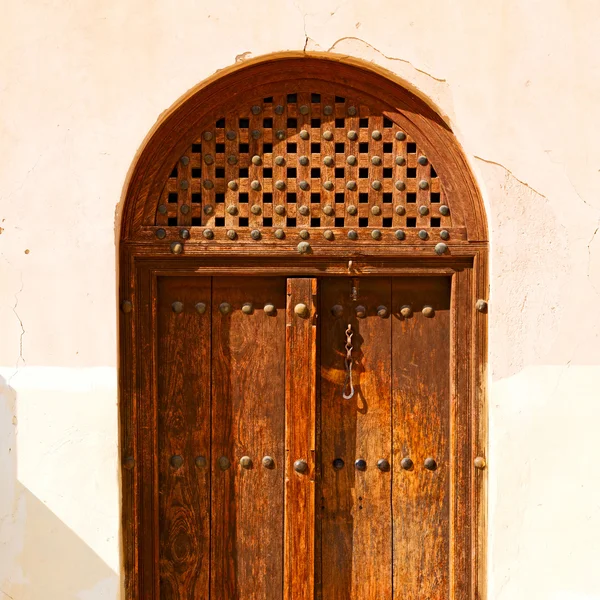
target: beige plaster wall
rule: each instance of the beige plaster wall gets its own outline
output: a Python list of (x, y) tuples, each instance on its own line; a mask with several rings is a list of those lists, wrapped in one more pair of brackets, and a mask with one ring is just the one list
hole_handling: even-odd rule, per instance
[(161, 113), (197, 82), (241, 59), (284, 50), (326, 51), (368, 60), (395, 73), (434, 101), (449, 120), (470, 159), (487, 201), (492, 239), (490, 338), (490, 462), (489, 597), (493, 600), (600, 600), (600, 470), (596, 465), (600, 416), (600, 236), (596, 235), (600, 222), (600, 52), (597, 42), (600, 20), (600, 5), (592, 0), (423, 0), (419, 2), (388, 0), (219, 2), (114, 0), (3, 2), (0, 47), (0, 600), (118, 599), (120, 595), (116, 381), (115, 216), (127, 172), (138, 147)]

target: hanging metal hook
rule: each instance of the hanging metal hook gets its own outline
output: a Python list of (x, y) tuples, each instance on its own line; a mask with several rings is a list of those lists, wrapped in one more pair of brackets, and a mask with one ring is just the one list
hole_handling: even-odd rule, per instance
[(352, 365), (353, 361), (352, 356), (352, 352), (353, 348), (352, 343), (352, 338), (353, 334), (351, 324), (348, 324), (346, 332), (346, 342), (345, 346), (346, 352), (345, 364), (346, 372), (346, 376), (342, 394), (343, 398), (347, 400), (352, 398), (354, 394), (353, 380), (352, 375)]

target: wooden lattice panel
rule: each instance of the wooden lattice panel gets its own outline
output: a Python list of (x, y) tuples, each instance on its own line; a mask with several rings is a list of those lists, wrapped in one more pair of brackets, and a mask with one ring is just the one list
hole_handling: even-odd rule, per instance
[(221, 115), (205, 127), (176, 164), (164, 186), (156, 212), (154, 225), (158, 237), (165, 237), (165, 228), (202, 228), (195, 236), (210, 240), (298, 241), (302, 239), (334, 241), (359, 239), (372, 242), (429, 241), (465, 238), (463, 228), (453, 228), (452, 213), (436, 170), (413, 137), (393, 120), (393, 114), (377, 111), (349, 97), (304, 92), (255, 99), (240, 110)]

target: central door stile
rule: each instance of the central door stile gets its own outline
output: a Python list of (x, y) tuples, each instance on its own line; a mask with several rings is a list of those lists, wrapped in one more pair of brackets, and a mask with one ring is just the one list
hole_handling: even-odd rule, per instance
[(314, 599), (315, 517), (315, 456), (317, 339), (316, 334), (317, 282), (315, 278), (289, 278), (287, 283), (286, 336), (286, 452), (284, 585), (284, 600), (310, 600)]

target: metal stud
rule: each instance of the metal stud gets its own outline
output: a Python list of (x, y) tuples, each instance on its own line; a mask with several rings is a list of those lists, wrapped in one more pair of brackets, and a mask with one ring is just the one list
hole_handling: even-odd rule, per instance
[(161, 229), (156, 230), (155, 234), (158, 239), (163, 239), (166, 237), (166, 233), (165, 229), (159, 228)]
[(333, 231), (329, 230), (325, 230), (323, 234), (324, 238), (329, 241), (330, 241), (334, 239), (334, 235)]
[(377, 307), (377, 315), (381, 318), (387, 318), (389, 315), (389, 310), (386, 306), (382, 305), (381, 305)]
[(212, 181), (210, 180), (205, 180), (203, 183), (204, 188), (208, 190), (213, 189), (214, 185)]
[(476, 303), (476, 310), (479, 312), (483, 313), (487, 313), (488, 308), (488, 304), (485, 300), (479, 299)]
[(406, 212), (406, 210), (404, 206), (402, 205), (397, 205), (395, 209), (396, 214), (400, 215), (401, 216), (405, 214)]
[(399, 166), (402, 166), (406, 164), (406, 159), (402, 156), (396, 156), (395, 160), (395, 164)]
[(253, 313), (253, 305), (251, 302), (247, 302), (242, 305), (242, 306), (241, 310), (243, 314), (249, 315)]
[(322, 210), (323, 210), (323, 213), (328, 216), (332, 215), (334, 211), (332, 206), (330, 205), (325, 205)]
[(189, 182), (186, 180), (181, 180), (179, 185), (182, 190), (187, 190), (189, 187)]
[(182, 214), (186, 215), (189, 213), (190, 209), (189, 205), (182, 205), (180, 209), (180, 210)]
[(195, 458), (195, 464), (197, 468), (201, 468), (202, 469), (207, 467), (208, 463), (206, 457), (200, 455)]
[(450, 212), (450, 210), (448, 206), (446, 205), (440, 205), (439, 210), (440, 214), (443, 216), (448, 216)]
[(411, 317), (413, 313), (412, 306), (410, 305), (403, 305), (400, 309), (400, 314), (405, 318), (409, 318)]
[(377, 240), (381, 239), (382, 235), (381, 231), (377, 229), (376, 229), (371, 232), (371, 237), (376, 240)]
[(183, 464), (184, 461), (182, 456), (178, 455), (175, 455), (171, 457), (170, 462), (171, 466), (176, 469), (180, 468)]
[(357, 207), (354, 205), (348, 205), (347, 210), (348, 214), (352, 215), (356, 215), (358, 211)]
[(256, 166), (260, 166), (262, 164), (262, 160), (260, 156), (258, 155), (254, 155), (251, 160), (252, 164)]
[(309, 107), (306, 105), (301, 105), (299, 109), (299, 112), (303, 115), (305, 115), (309, 113)]
[(189, 164), (190, 160), (188, 156), (182, 156), (180, 159), (180, 161), (183, 166), (187, 166)]
[(221, 314), (226, 315), (230, 314), (232, 310), (232, 305), (227, 302), (222, 302), (219, 306), (219, 310)]
[(346, 188), (349, 190), (353, 191), (357, 189), (357, 185), (356, 181), (352, 180), (349, 180), (346, 184)]
[(310, 187), (308, 182), (305, 180), (301, 180), (299, 183), (299, 188), (304, 191), (310, 190), (309, 189)]
[(237, 237), (237, 233), (235, 230), (231, 229), (227, 231), (227, 237), (231, 240), (235, 240)]
[(305, 216), (309, 215), (310, 211), (311, 210), (307, 207), (309, 206), (300, 206), (298, 210), (299, 214)]
[(238, 188), (238, 183), (235, 181), (229, 181), (228, 184), (228, 188), (233, 191), (236, 191)]
[(324, 140), (329, 141), (333, 140), (333, 133), (330, 131), (327, 131), (323, 132), (322, 136)]
[(367, 462), (363, 459), (357, 459), (355, 462), (355, 468), (360, 471), (365, 471), (367, 467)]
[(174, 254), (181, 254), (183, 250), (183, 244), (179, 242), (172, 242), (170, 246), (171, 252)]
[(300, 139), (304, 140), (308, 140), (309, 138), (309, 132), (306, 130), (301, 130), (299, 133), (299, 135)]
[(283, 229), (277, 229), (274, 233), (275, 237), (278, 239), (284, 239), (285, 235), (285, 233)]
[(441, 239), (446, 240), (448, 240), (450, 236), (449, 232), (446, 230), (442, 230), (441, 232), (440, 230), (440, 235)]
[(123, 461), (122, 465), (124, 469), (129, 470), (133, 469), (135, 465), (135, 461), (133, 457), (131, 456), (127, 456)]
[(133, 305), (131, 301), (127, 300), (126, 300), (122, 302), (121, 307), (121, 308), (124, 313), (131, 313), (133, 309)]
[(382, 136), (381, 132), (378, 130), (373, 130), (371, 136), (374, 140), (381, 140)]
[(284, 205), (277, 205), (275, 208), (275, 213), (280, 216), (285, 214), (286, 210)]
[(158, 206), (158, 212), (161, 214), (166, 214), (168, 210), (166, 205), (162, 204)]
[(285, 189), (286, 185), (284, 181), (282, 180), (277, 180), (275, 183), (275, 185), (276, 189), (281, 190)]
[(324, 164), (327, 166), (333, 166), (334, 162), (334, 161), (333, 157), (329, 156), (325, 156), (323, 160)]
[(381, 189), (382, 187), (382, 185), (380, 181), (378, 180), (374, 180), (371, 185), (372, 188), (377, 191)]
[(371, 208), (371, 213), (376, 216), (381, 214), (381, 209), (379, 206), (375, 205)]
[(214, 210), (212, 205), (205, 205), (203, 211), (206, 215), (209, 215), (213, 213), (214, 211)]
[(399, 191), (404, 191), (406, 188), (406, 186), (404, 182), (400, 180), (397, 180), (395, 184), (395, 188)]
[(341, 458), (337, 458), (333, 460), (333, 468), (336, 470), (341, 470), (345, 465), (345, 463), (343, 459)]
[(172, 309), (174, 313), (178, 314), (182, 313), (184, 308), (184, 304), (180, 301), (176, 301), (172, 303)]
[(390, 464), (388, 460), (384, 459), (380, 459), (377, 463), (377, 466), (380, 471), (384, 472), (388, 472), (390, 469)]
[(262, 213), (260, 205), (253, 205), (250, 210), (253, 215), (258, 215)]
[(252, 130), (251, 135), (254, 140), (258, 140), (260, 138), (261, 134), (260, 130), (254, 129), (256, 130)]
[(258, 105), (254, 105), (251, 110), (253, 115), (257, 115), (260, 114), (261, 110), (261, 107)]
[(382, 160), (381, 157), (377, 156), (373, 156), (371, 159), (371, 163), (376, 166), (380, 166), (382, 164)]
[(447, 252), (448, 248), (448, 247), (445, 243), (441, 242), (437, 244), (436, 243), (435, 250), (434, 248), (436, 254), (441, 255)]
[(419, 183), (419, 187), (421, 190), (425, 190), (429, 188), (429, 183), (425, 180), (421, 180)]
[(419, 165), (420, 165), (424, 166), (428, 164), (428, 158), (422, 155), (420, 156), (419, 156), (417, 161)]
[(300, 156), (298, 160), (298, 161), (301, 166), (307, 166), (309, 163), (309, 158), (306, 156)]
[(307, 316), (308, 316), (309, 312), (307, 305), (303, 303), (299, 303), (294, 307), (294, 311), (296, 315), (303, 318)]
[(284, 110), (284, 107), (281, 105), (277, 105), (274, 110), (275, 114), (279, 115), (283, 114)]
[(259, 230), (255, 229), (253, 230), (252, 230), (250, 235), (253, 240), (260, 240), (261, 238), (261, 233)]
[(286, 136), (286, 132), (283, 130), (277, 130), (275, 135), (278, 140), (284, 140)]
[(437, 466), (435, 459), (431, 457), (427, 457), (424, 462), (424, 467), (428, 470), (432, 471), (436, 470)]
[(207, 154), (202, 158), (204, 158), (204, 162), (208, 165), (210, 165), (214, 163), (214, 158), (211, 154)]
[(285, 164), (285, 160), (283, 156), (276, 156), (275, 160), (275, 164), (278, 166), (281, 166)]
[(252, 466), (252, 459), (248, 456), (242, 456), (240, 460), (240, 466), (245, 469), (250, 469)]
[(428, 235), (427, 231), (424, 230), (420, 230), (418, 233), (418, 237), (422, 240), (424, 240), (428, 239)]
[(429, 209), (427, 206), (423, 205), (419, 207), (418, 211), (420, 215), (424, 216), (428, 214), (429, 213)]
[(307, 230), (301, 230), (298, 235), (299, 235), (300, 238), (305, 240), (308, 239), (310, 234), (309, 233)]
[(233, 165), (237, 164), (238, 158), (237, 160), (237, 156), (233, 155), (229, 155), (227, 159), (228, 164)]
[(329, 181), (325, 181), (323, 184), (324, 189), (328, 191), (330, 191), (334, 189), (334, 185), (333, 182)]
[(228, 470), (231, 467), (230, 462), (228, 458), (224, 456), (221, 456), (218, 460), (218, 465), (221, 470), (224, 471)]
[(195, 304), (195, 308), (198, 314), (205, 314), (207, 307), (206, 303), (202, 302), (199, 302)]
[(331, 314), (336, 318), (340, 318), (343, 314), (344, 310), (342, 305), (337, 304), (333, 306), (331, 310)]
[(210, 229), (205, 229), (203, 232), (203, 236), (207, 239), (212, 239), (214, 238), (214, 234), (212, 230)]
[(266, 303), (263, 308), (264, 313), (268, 315), (268, 316), (272, 316), (276, 314), (276, 308), (274, 304), (270, 303)]
[(405, 239), (405, 235), (404, 231), (400, 230), (396, 230), (395, 234), (394, 234), (397, 240), (403, 240)]
[(356, 116), (357, 112), (357, 110), (355, 106), (350, 106), (347, 111), (349, 116)]
[(323, 109), (323, 113), (328, 116), (332, 114), (333, 112), (333, 107), (330, 105), (325, 105)]
[(348, 139), (352, 141), (354, 141), (358, 139), (358, 135), (356, 131), (353, 130), (349, 130), (347, 134)]
[(406, 138), (406, 134), (403, 132), (399, 131), (395, 133), (396, 140), (400, 141), (404, 141)]
[(356, 156), (352, 155), (349, 155), (346, 159), (346, 161), (348, 164), (353, 166), (357, 164), (357, 160)]
[(367, 310), (365, 306), (361, 305), (360, 305), (355, 308), (355, 310), (357, 318), (365, 318), (367, 315)]
[(354, 230), (350, 230), (348, 233), (348, 238), (352, 240), (357, 240), (358, 238), (358, 233)]
[(311, 251), (311, 247), (309, 243), (305, 241), (298, 243), (297, 249), (298, 253), (302, 254), (306, 254), (310, 252)]
[(236, 215), (238, 211), (237, 207), (234, 205), (229, 205), (226, 210), (229, 215)]
[(185, 240), (190, 238), (190, 233), (188, 229), (181, 229), (179, 233), (180, 237)]
[(404, 457), (400, 462), (402, 469), (407, 470), (409, 470), (413, 468), (414, 464), (411, 458), (407, 457)]
[(235, 140), (236, 138), (236, 132), (233, 130), (228, 130), (226, 134), (227, 139), (230, 140)]
[(476, 457), (474, 460), (474, 466), (478, 469), (484, 469), (486, 466), (486, 462), (485, 458), (481, 457)]
[(269, 469), (273, 469), (275, 465), (275, 463), (274, 459), (270, 456), (267, 456), (263, 457), (262, 462), (263, 467)]
[(208, 131), (203, 132), (203, 136), (204, 140), (209, 141), (213, 139), (213, 135), (212, 132)]
[(294, 470), (299, 473), (305, 473), (308, 469), (308, 464), (305, 460), (301, 459), (294, 461)]
[(435, 312), (433, 307), (429, 305), (425, 305), (422, 309), (422, 314), (427, 318), (431, 318), (434, 316)]

